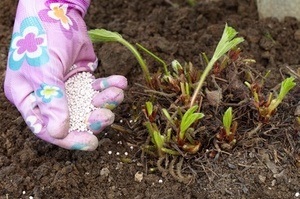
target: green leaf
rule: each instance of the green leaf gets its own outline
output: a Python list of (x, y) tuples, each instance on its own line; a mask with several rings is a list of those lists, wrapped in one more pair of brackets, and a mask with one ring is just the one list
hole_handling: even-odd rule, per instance
[(163, 107), (162, 111), (165, 116), (170, 123), (175, 126), (175, 124), (173, 120), (168, 111), (164, 108)]
[(281, 83), (281, 85), (280, 92), (278, 98), (278, 99), (282, 101), (283, 99), (290, 90), (295, 86), (296, 86), (296, 83), (294, 81), (295, 78), (291, 77), (287, 78)]
[(160, 133), (157, 127), (154, 123), (146, 122), (144, 123), (150, 135), (152, 143), (154, 144), (158, 153), (160, 157), (163, 156), (163, 152), (162, 149), (164, 145), (165, 141), (165, 137), (162, 135)]
[(180, 128), (180, 132), (179, 137), (181, 140), (184, 139), (184, 136), (187, 129), (196, 121), (204, 117), (204, 114), (202, 113), (194, 113), (198, 108), (198, 106), (196, 105), (188, 109), (184, 115), (183, 116), (181, 120)]
[(155, 142), (156, 143), (154, 143), (159, 150), (161, 150), (163, 148), (164, 142), (164, 136), (161, 135), (159, 131), (154, 130), (153, 133), (153, 138)]
[(153, 106), (152, 102), (148, 101), (147, 100), (146, 105), (147, 115), (150, 116), (152, 115), (153, 111)]
[(232, 121), (233, 116), (232, 115), (232, 109), (230, 106), (225, 112), (223, 116), (223, 125), (225, 129), (227, 135), (231, 134), (230, 133), (230, 132)]
[(148, 84), (150, 84), (151, 79), (149, 70), (145, 62), (140, 54), (135, 47), (124, 39), (123, 38), (119, 33), (110, 31), (103, 29), (96, 29), (88, 31), (88, 34), (92, 42), (118, 42), (125, 46), (128, 50), (129, 49), (136, 58), (143, 71), (145, 78)]
[(176, 60), (173, 60), (171, 63), (171, 65), (173, 69), (174, 72), (178, 75), (179, 74), (179, 70), (183, 70), (183, 68), (180, 63)]
[(119, 33), (110, 31), (103, 29), (96, 29), (88, 31), (88, 34), (92, 41), (93, 42), (112, 42), (121, 41), (119, 40), (123, 39), (121, 35)]
[(213, 56), (216, 61), (231, 49), (238, 45), (240, 43), (244, 41), (244, 39), (240, 37), (236, 38), (235, 37), (238, 33), (236, 30), (226, 24), (225, 25), (225, 26), (221, 39), (216, 48), (215, 52)]
[(162, 150), (163, 152), (171, 155), (180, 155), (180, 153), (171, 149), (165, 148), (163, 146)]

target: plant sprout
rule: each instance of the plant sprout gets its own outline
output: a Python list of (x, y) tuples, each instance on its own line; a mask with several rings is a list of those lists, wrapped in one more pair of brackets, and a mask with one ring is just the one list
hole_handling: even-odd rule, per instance
[[(229, 107), (225, 112), (223, 116), (223, 126), (220, 131), (216, 136), (218, 140), (223, 141), (225, 141), (229, 144), (230, 148), (236, 143), (235, 134), (236, 134), (237, 126), (238, 123), (235, 121), (233, 121), (232, 107)], [(226, 144), (222, 146), (228, 146)], [(227, 147), (223, 147), (221, 148), (225, 148)]]
[(232, 134), (231, 130), (232, 118), (233, 118), (232, 113), (232, 107), (229, 107), (225, 112), (223, 116), (223, 124), (226, 134), (226, 136), (230, 136), (231, 132)]
[(154, 145), (154, 150), (156, 149), (158, 155), (161, 156), (165, 154), (178, 155), (180, 154), (175, 150), (171, 149), (176, 144), (178, 149), (182, 149), (186, 152), (190, 153), (194, 153), (198, 151), (201, 145), (199, 141), (194, 140), (191, 134), (195, 131), (192, 127), (198, 120), (204, 117), (204, 113), (197, 113), (198, 106), (196, 105), (190, 108), (182, 115), (179, 107), (171, 116), (171, 115), (167, 109), (163, 108), (161, 110), (162, 115), (166, 118), (165, 130), (159, 130), (157, 125), (153, 119), (151, 119), (153, 114), (155, 115), (160, 113), (156, 113), (155, 108), (151, 102), (147, 102), (144, 110), (147, 120), (144, 124), (146, 127), (151, 138), (151, 140)]
[(180, 126), (180, 130), (178, 138), (178, 143), (181, 144), (183, 143), (186, 137), (186, 133), (187, 131), (191, 126), (193, 124), (198, 120), (204, 117), (204, 115), (203, 113), (199, 113), (195, 112), (198, 108), (198, 106), (196, 105), (187, 110), (183, 116), (181, 120)]
[(149, 122), (145, 122), (145, 125), (150, 135), (152, 143), (154, 144), (158, 153), (159, 157), (162, 157), (164, 154), (163, 148), (165, 144), (165, 138), (159, 131), (156, 125), (153, 125), (153, 124)]
[(147, 101), (146, 103), (146, 107), (147, 113), (148, 115), (152, 115), (153, 111), (153, 104), (151, 102)]
[(254, 104), (257, 109), (258, 109), (259, 115), (262, 118), (263, 122), (268, 122), (271, 116), (275, 113), (276, 109), (283, 100), (284, 98), (293, 87), (297, 84), (294, 82), (295, 78), (293, 77), (289, 77), (284, 80), (281, 84), (279, 95), (275, 98), (273, 100), (273, 93), (270, 93), (266, 101), (261, 97), (261, 92), (260, 94), (261, 89), (259, 85), (255, 83), (251, 84), (247, 82), (244, 83), (250, 88), (250, 89), (254, 98)]
[(122, 44), (130, 50), (136, 58), (142, 69), (147, 83), (151, 83), (150, 82), (151, 79), (149, 70), (146, 64), (140, 54), (132, 44), (131, 44), (122, 37), (119, 33), (110, 31), (103, 29), (94, 29), (96, 30), (92, 30), (88, 31), (89, 37), (90, 37), (92, 42), (118, 42)]
[(146, 127), (151, 138), (151, 142), (155, 145), (155, 150), (156, 150), (159, 157), (161, 157), (165, 155), (165, 154), (178, 155), (178, 151), (177, 153), (176, 151), (166, 148), (167, 142), (169, 142), (171, 138), (171, 134), (168, 130), (166, 134), (160, 132), (160, 131), (157, 126), (154, 122), (153, 115), (156, 115), (156, 112), (154, 107), (152, 103), (148, 101), (147, 103), (146, 101), (145, 111), (144, 111), (149, 121), (146, 121), (144, 124)]
[(183, 68), (179, 61), (175, 60), (174, 59), (171, 63), (172, 68), (176, 75), (177, 73), (177, 76), (180, 72), (178, 71), (183, 71)]
[(230, 50), (234, 48), (239, 44), (244, 41), (244, 39), (240, 37), (235, 38), (238, 32), (234, 29), (226, 24), (221, 39), (218, 44), (212, 58), (211, 59), (203, 72), (196, 88), (193, 94), (191, 101), (190, 106), (193, 106), (195, 102), (197, 96), (201, 89), (206, 78), (213, 67), (216, 61), (219, 59)]
[(151, 102), (147, 101), (146, 103), (145, 110), (145, 114), (148, 119), (150, 122), (154, 122), (156, 116), (156, 112), (158, 111), (154, 110), (153, 104)]
[(269, 114), (273, 113), (274, 111), (282, 101), (289, 91), (295, 86), (296, 86), (296, 83), (294, 82), (295, 78), (291, 77), (287, 78), (281, 83), (281, 85), (280, 92), (277, 98), (273, 99), (270, 104), (268, 108), (269, 112)]

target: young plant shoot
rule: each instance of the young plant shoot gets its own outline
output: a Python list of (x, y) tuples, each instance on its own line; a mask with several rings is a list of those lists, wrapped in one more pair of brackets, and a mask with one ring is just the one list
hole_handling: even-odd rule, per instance
[(229, 107), (225, 112), (223, 116), (223, 126), (220, 131), (217, 135), (217, 139), (221, 141), (225, 141), (232, 147), (236, 142), (235, 136), (237, 128), (237, 122), (235, 121), (233, 121), (232, 107)]
[(291, 77), (287, 78), (281, 83), (281, 85), (280, 92), (277, 98), (273, 99), (270, 104), (268, 108), (268, 116), (272, 116), (271, 115), (275, 110), (278, 106), (283, 100), (289, 91), (296, 86), (296, 83), (294, 82), (295, 78)]
[(151, 142), (155, 145), (155, 148), (159, 157), (165, 156), (164, 155), (165, 153), (163, 149), (165, 144), (165, 136), (162, 135), (158, 129), (156, 124), (149, 122), (145, 122), (144, 126), (145, 125), (149, 133), (151, 138)]
[(290, 90), (296, 86), (296, 83), (293, 81), (296, 80), (292, 77), (289, 77), (284, 80), (281, 84), (279, 95), (275, 98), (273, 98), (273, 93), (269, 93), (267, 100), (264, 100), (261, 93), (261, 85), (259, 85), (255, 83), (251, 84), (247, 82), (244, 83), (249, 87), (252, 92), (253, 97), (254, 101), (254, 105), (257, 109), (259, 113), (260, 120), (265, 123), (268, 122), (271, 117), (275, 112), (280, 103), (281, 103)]
[(181, 146), (183, 150), (189, 153), (193, 154), (199, 151), (201, 144), (202, 143), (198, 141), (193, 139), (192, 136), (188, 133), (196, 131), (195, 130), (193, 127), (193, 126), (196, 122), (204, 117), (204, 114), (202, 113), (194, 112), (197, 111), (199, 107), (196, 105), (194, 106), (189, 108), (185, 113), (181, 119), (180, 127), (180, 131), (178, 136), (177, 137), (177, 141), (179, 146)]
[(180, 127), (180, 131), (178, 137), (178, 141), (179, 145), (183, 145), (185, 141), (186, 137), (186, 134), (193, 124), (198, 120), (204, 117), (204, 115), (203, 113), (199, 113), (195, 112), (198, 108), (198, 106), (196, 105), (187, 110), (181, 119)]
[(212, 57), (202, 74), (197, 86), (194, 92), (190, 103), (190, 107), (194, 105), (196, 99), (199, 93), (200, 92), (204, 82), (209, 73), (212, 69), (216, 61), (218, 60), (230, 50), (234, 48), (239, 44), (244, 41), (244, 39), (240, 37), (235, 37), (238, 33), (236, 30), (226, 24), (221, 39), (218, 44)]
[(155, 119), (157, 112), (156, 108), (154, 108), (152, 102), (148, 101), (147, 101), (145, 105), (145, 109), (144, 111), (147, 118), (150, 122), (155, 122)]
[[(154, 153), (156, 152), (159, 157), (163, 157), (166, 154), (174, 155), (178, 155), (178, 152), (175, 151), (167, 148), (166, 147), (171, 138), (171, 134), (167, 132), (168, 133), (163, 132), (161, 133), (157, 126), (155, 122), (155, 118), (157, 111), (156, 112), (157, 109), (153, 106), (152, 102), (147, 101), (146, 104), (144, 112), (148, 121), (147, 120), (144, 124), (146, 127), (150, 136), (151, 140), (151, 141), (154, 145)], [(149, 147), (146, 146), (146, 148), (150, 149), (151, 147), (147, 146)]]
[(201, 144), (197, 139), (196, 141), (192, 135), (195, 131), (194, 126), (197, 126), (197, 122), (204, 117), (204, 113), (197, 113), (198, 108), (200, 108), (196, 105), (187, 110), (182, 116), (181, 112), (179, 110), (175, 112), (175, 119), (172, 118), (169, 113), (166, 109), (163, 109), (163, 113), (169, 123), (168, 126), (171, 126), (171, 133), (173, 132), (172, 136), (174, 141), (176, 141), (176, 145), (184, 151), (188, 153), (193, 154), (199, 151)]
[[(165, 154), (176, 155), (180, 155), (176, 150), (176, 148), (172, 149), (172, 143), (177, 145), (177, 148), (181, 149), (186, 152), (192, 154), (198, 152), (201, 145), (200, 141), (195, 140), (191, 134), (195, 131), (193, 127), (199, 119), (204, 117), (204, 113), (197, 113), (198, 107), (197, 105), (190, 108), (182, 115), (180, 110), (176, 111), (171, 116), (167, 109), (163, 108), (160, 113), (166, 118), (165, 130), (158, 129), (158, 125), (153, 118), (154, 113), (156, 116), (156, 111), (152, 111), (155, 109), (151, 102), (146, 102), (144, 112), (148, 121), (144, 123), (147, 129), (158, 155), (161, 156)], [(147, 147), (148, 149), (151, 147)]]

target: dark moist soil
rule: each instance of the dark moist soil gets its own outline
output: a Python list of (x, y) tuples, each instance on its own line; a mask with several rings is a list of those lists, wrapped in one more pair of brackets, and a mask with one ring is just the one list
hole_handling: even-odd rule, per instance
[[(193, 158), (186, 160), (181, 172), (193, 174), (196, 178), (188, 184), (178, 182), (169, 174), (164, 175), (159, 172), (150, 172), (149, 167), (157, 160), (149, 156), (141, 156), (141, 147), (146, 137), (130, 136), (108, 127), (99, 137), (100, 145), (97, 150), (92, 152), (70, 151), (48, 144), (36, 138), (29, 130), (15, 107), (7, 101), (2, 91), (0, 97), (0, 198), (71, 198), (132, 198), (136, 199), (153, 198), (239, 198), (256, 199), (295, 198), (300, 191), (300, 175), (299, 162), (300, 156), (299, 133), (293, 123), (295, 107), (299, 105), (299, 80), (298, 85), (280, 107), (274, 121), (263, 132), (251, 139), (239, 141), (235, 148), (227, 153), (221, 153), (211, 159), (203, 150)], [(165, 60), (169, 64), (174, 58), (182, 62), (192, 62), (195, 67), (202, 67), (199, 54), (205, 52), (210, 58), (221, 35), (226, 22), (237, 30), (246, 41), (241, 45), (243, 57), (255, 59), (257, 63), (251, 66), (263, 75), (268, 70), (272, 71), (266, 83), (268, 89), (274, 88), (288, 73), (286, 66), (297, 69), (300, 63), (300, 22), (293, 18), (286, 18), (282, 23), (275, 19), (259, 20), (254, 0), (229, 0), (217, 1), (201, 0), (196, 6), (192, 7), (182, 1), (175, 5), (175, 1), (159, 0), (136, 0), (128, 1), (122, 0), (100, 1), (94, 0), (85, 19), (89, 28), (103, 28), (118, 32), (126, 39), (132, 43), (138, 42)], [(122, 45), (109, 43), (95, 45), (95, 50), (101, 60), (96, 76), (105, 76), (113, 74), (122, 74), (128, 78), (130, 84), (124, 103), (116, 109), (117, 123), (125, 128), (132, 127), (138, 133), (144, 128), (140, 125), (136, 126), (132, 120), (134, 108), (141, 109), (137, 105), (142, 98), (142, 91), (135, 83), (143, 83), (142, 73), (134, 57)], [(17, 0), (1, 0), (0, 5), (1, 9), (0, 40), (0, 53), (1, 89), (5, 73), (7, 53), (12, 30)], [(160, 65), (146, 56), (150, 69), (155, 72)], [(144, 174), (140, 183), (134, 179), (137, 172)], [(208, 150), (215, 149), (211, 145)], [(252, 126), (249, 131), (256, 127)]]

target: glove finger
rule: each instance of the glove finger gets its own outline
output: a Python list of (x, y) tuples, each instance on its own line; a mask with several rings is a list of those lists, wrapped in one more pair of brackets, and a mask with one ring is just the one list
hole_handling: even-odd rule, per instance
[(57, 139), (52, 137), (48, 132), (46, 128), (42, 128), (40, 131), (36, 131), (39, 130), (39, 122), (37, 119), (36, 122), (31, 125), (31, 127), (36, 128), (32, 131), (34, 132), (36, 136), (45, 141), (66, 149), (75, 150), (91, 151), (95, 150), (98, 146), (98, 140), (96, 136), (88, 132), (83, 132), (73, 131), (67, 134), (67, 136), (62, 139)]
[[(62, 139), (53, 139), (53, 144), (54, 144), (66, 149), (76, 150), (91, 151), (95, 150), (98, 146), (98, 140), (96, 136), (90, 133), (86, 132), (71, 131), (66, 137)], [(46, 138), (51, 139), (51, 135), (50, 137), (48, 133), (48, 137), (43, 137)]]
[(114, 121), (115, 117), (114, 113), (110, 110), (105, 108), (100, 108), (91, 112), (91, 113), (88, 118), (87, 123), (87, 128), (95, 134), (98, 134), (108, 126), (112, 124)]
[(92, 102), (92, 104), (96, 107), (106, 108), (112, 110), (122, 102), (124, 98), (124, 93), (122, 89), (115, 87), (110, 87), (97, 94), (93, 97)]
[(78, 150), (91, 151), (96, 149), (98, 145), (98, 141), (97, 137), (92, 134), (88, 132), (83, 132), (73, 131), (69, 133), (62, 139), (57, 139), (51, 136), (48, 132), (47, 127), (43, 123), (43, 118), (40, 111), (36, 100), (33, 94), (29, 96), (24, 101), (24, 105), (27, 109), (21, 109), (25, 112), (23, 112), (24, 117), (26, 114), (25, 121), (28, 126), (35, 135), (41, 139), (45, 141), (56, 145), (63, 148), (68, 149)]
[(118, 75), (114, 75), (104, 78), (99, 78), (95, 80), (92, 84), (94, 90), (98, 90), (101, 91), (107, 89), (109, 87), (116, 87), (122, 89), (126, 89), (127, 87), (127, 80), (124, 76)]

